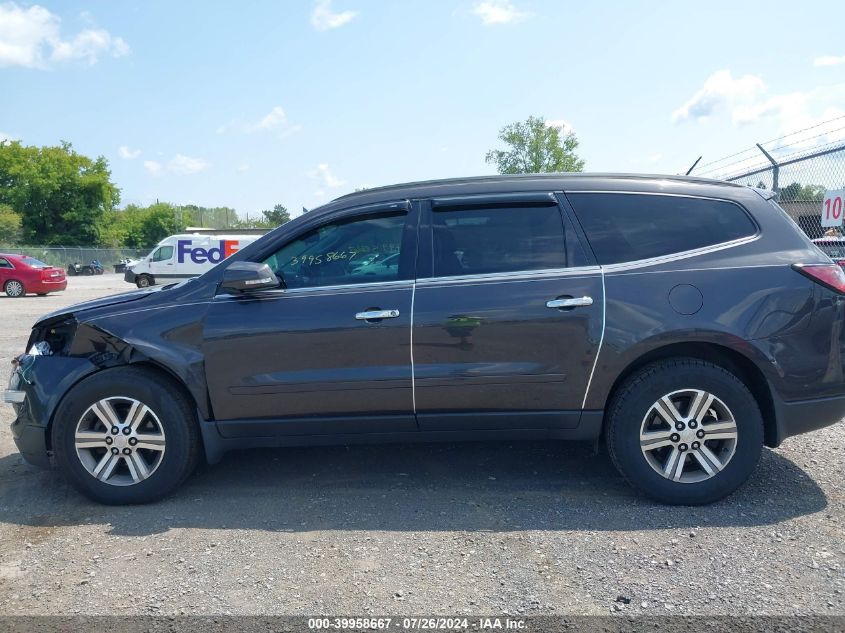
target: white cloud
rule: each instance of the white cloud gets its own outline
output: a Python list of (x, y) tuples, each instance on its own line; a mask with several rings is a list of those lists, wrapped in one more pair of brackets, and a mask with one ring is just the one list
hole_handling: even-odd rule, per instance
[(818, 67), (831, 66), (836, 66), (845, 64), (845, 55), (840, 56), (825, 56), (819, 57), (814, 60), (813, 65)]
[(323, 195), (322, 187), (333, 189), (341, 187), (346, 184), (346, 181), (340, 179), (333, 175), (326, 163), (321, 163), (314, 169), (308, 172), (307, 171), (307, 176), (319, 181), (321, 187), (321, 191), (314, 195)]
[(233, 131), (240, 133), (250, 134), (257, 133), (273, 133), (279, 138), (285, 138), (299, 131), (303, 127), (299, 124), (293, 124), (289, 121), (285, 110), (280, 106), (274, 106), (269, 112), (260, 119), (250, 122), (245, 122), (241, 119), (233, 119), (226, 123), (222, 124), (216, 128), (216, 133), (221, 135)]
[(352, 10), (337, 12), (332, 10), (332, 0), (316, 0), (314, 6), (311, 16), (311, 24), (318, 30), (323, 31), (340, 27), (349, 22), (356, 17), (357, 12)]
[(132, 160), (138, 157), (141, 153), (141, 149), (136, 149), (134, 150), (125, 145), (123, 145), (118, 148), (118, 153), (121, 158), (127, 160)]
[[(841, 120), (825, 126), (825, 121), (845, 115), (845, 83), (822, 86), (803, 92), (772, 94), (759, 77), (749, 74), (735, 79), (728, 70), (722, 70), (710, 76), (695, 96), (673, 113), (673, 120), (678, 121), (689, 119), (702, 120), (721, 112), (728, 114), (733, 125), (750, 125), (766, 120), (775, 121), (779, 135), (791, 135), (780, 144), (785, 148), (795, 149), (842, 140), (845, 136), (845, 132), (834, 128), (842, 128)], [(792, 134), (806, 128), (812, 128), (798, 135)]]
[(202, 159), (190, 157), (182, 154), (176, 154), (165, 164), (152, 160), (144, 161), (143, 166), (152, 176), (159, 176), (165, 173), (171, 173), (181, 175), (191, 175), (203, 171), (209, 167), (210, 163)]
[(194, 174), (204, 170), (209, 167), (209, 163), (202, 159), (190, 157), (180, 154), (176, 154), (167, 164), (168, 170), (174, 173), (184, 175)]
[(531, 16), (530, 12), (520, 10), (509, 0), (483, 0), (474, 3), (472, 12), (481, 19), (482, 23), (487, 26), (512, 23), (521, 21)]
[(56, 42), (50, 59), (58, 62), (74, 60), (85, 60), (90, 66), (96, 63), (100, 54), (108, 53), (115, 57), (120, 57), (129, 54), (129, 45), (121, 38), (112, 36), (106, 31), (102, 29), (89, 29), (79, 33), (72, 40)]
[(247, 163), (241, 163), (243, 164), (238, 165), (236, 169), (237, 172), (241, 173), (245, 172), (249, 170), (251, 166)]
[(91, 65), (96, 63), (100, 55), (109, 54), (115, 57), (126, 55), (129, 51), (129, 46), (122, 38), (114, 36), (104, 29), (86, 29), (67, 39), (62, 39), (60, 18), (43, 7), (35, 5), (26, 8), (11, 2), (0, 5), (0, 67), (15, 66), (44, 69), (48, 68), (51, 62), (59, 63), (81, 59)]
[(719, 70), (711, 75), (704, 83), (703, 87), (684, 104), (673, 112), (672, 117), (673, 121), (678, 122), (691, 119), (700, 120), (706, 119), (724, 107), (730, 107), (750, 100), (766, 89), (765, 84), (760, 77), (748, 74), (738, 78), (734, 78), (729, 70)]
[(651, 163), (655, 163), (659, 162), (662, 158), (663, 157), (662, 153), (657, 152), (647, 157), (647, 162)]
[(282, 106), (275, 106), (263, 118), (253, 124), (247, 126), (247, 131), (252, 132), (264, 130), (268, 130), (276, 128), (287, 123), (287, 117)]
[(545, 120), (545, 126), (550, 127), (558, 128), (562, 134), (567, 134), (574, 133), (574, 129), (571, 124), (567, 121), (563, 119), (557, 119), (553, 120)]
[(151, 175), (156, 176), (160, 175), (163, 171), (163, 167), (158, 161), (148, 160), (143, 162), (144, 167)]

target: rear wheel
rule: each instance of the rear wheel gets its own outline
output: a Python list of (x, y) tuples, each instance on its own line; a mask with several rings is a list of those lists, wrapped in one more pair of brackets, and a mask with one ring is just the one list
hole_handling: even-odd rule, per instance
[(613, 398), (609, 410), (607, 430), (608, 449), (616, 467), (631, 484), (652, 498), (668, 504), (691, 505), (710, 503), (727, 496), (747, 480), (758, 462), (763, 442), (763, 422), (757, 402), (741, 380), (722, 367), (695, 359), (670, 359), (646, 366), (627, 379)]
[(188, 400), (171, 381), (151, 371), (139, 368), (121, 367), (102, 371), (84, 380), (67, 394), (57, 410), (52, 430), (52, 443), (57, 462), (72, 485), (89, 497), (102, 503), (115, 504), (143, 503), (156, 500), (168, 494), (192, 472), (199, 458), (200, 442), (195, 416)]
[(12, 279), (6, 282), (4, 289), (5, 294), (9, 297), (23, 297), (26, 293), (25, 288), (22, 282), (18, 280)]

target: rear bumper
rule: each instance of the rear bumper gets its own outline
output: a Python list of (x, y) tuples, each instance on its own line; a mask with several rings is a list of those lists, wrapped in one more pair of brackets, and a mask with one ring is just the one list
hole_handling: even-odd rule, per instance
[(845, 418), (845, 395), (807, 400), (784, 402), (775, 395), (774, 400), (776, 415), (777, 436), (773, 446), (777, 446), (786, 438), (816, 430), (835, 424)]
[(64, 291), (67, 286), (67, 281), (66, 278), (59, 281), (38, 281), (27, 285), (27, 291), (34, 293), (46, 293), (60, 291)]

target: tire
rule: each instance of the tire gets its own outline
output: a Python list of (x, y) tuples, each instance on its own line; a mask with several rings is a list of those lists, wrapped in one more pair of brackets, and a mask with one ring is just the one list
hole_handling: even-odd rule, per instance
[[(763, 444), (763, 421), (758, 404), (744, 383), (728, 370), (713, 364), (692, 358), (676, 358), (653, 363), (637, 371), (617, 389), (608, 408), (606, 431), (607, 446), (614, 465), (630, 484), (651, 498), (669, 505), (700, 505), (714, 502), (732, 493), (750, 477), (759, 459)], [(675, 412), (665, 404), (664, 396), (668, 398)], [(665, 418), (675, 421), (671, 426)], [(699, 415), (691, 416), (697, 408)]]
[(85, 267), (83, 270), (83, 275), (88, 276), (90, 276), (94, 274), (94, 270), (93, 269), (89, 267)]
[[(51, 429), (52, 445), (57, 464), (72, 485), (89, 498), (104, 504), (136, 504), (154, 501), (167, 495), (186, 479), (195, 468), (200, 456), (200, 437), (194, 409), (189, 400), (172, 380), (148, 369), (131, 367), (119, 367), (101, 371), (85, 379), (71, 389), (58, 406)], [(127, 421), (131, 415), (133, 402), (137, 401), (149, 408), (149, 412), (141, 414), (135, 431), (113, 433), (100, 420), (111, 419), (105, 409), (97, 409), (106, 398), (118, 421)], [(82, 431), (87, 443), (77, 446), (77, 431)], [(101, 464), (106, 464), (99, 472), (99, 478), (93, 474)], [(135, 449), (129, 446), (135, 438)]]
[(7, 296), (15, 298), (22, 297), (26, 295), (26, 290), (24, 284), (20, 281), (15, 279), (11, 279), (6, 282), (4, 287), (4, 291)]
[(147, 275), (139, 275), (136, 280), (136, 286), (139, 288), (146, 288), (154, 285), (151, 277)]

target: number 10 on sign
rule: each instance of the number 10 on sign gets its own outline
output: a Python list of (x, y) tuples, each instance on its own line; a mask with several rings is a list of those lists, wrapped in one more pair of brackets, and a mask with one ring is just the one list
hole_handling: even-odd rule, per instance
[(843, 214), (845, 214), (845, 189), (826, 192), (824, 197), (821, 214), (821, 225), (824, 227), (838, 227), (843, 225)]

